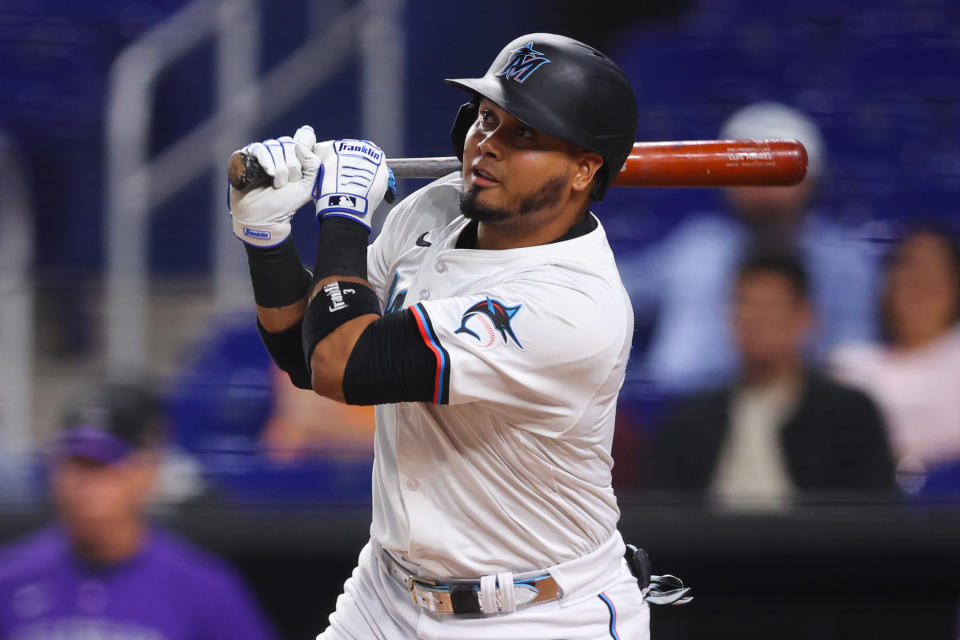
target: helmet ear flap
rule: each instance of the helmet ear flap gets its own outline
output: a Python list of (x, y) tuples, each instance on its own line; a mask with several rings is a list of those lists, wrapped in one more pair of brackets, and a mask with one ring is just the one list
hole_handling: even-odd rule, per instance
[(476, 97), (469, 102), (462, 105), (459, 110), (452, 127), (450, 135), (454, 152), (457, 158), (462, 162), (464, 145), (467, 132), (477, 117), (479, 106), (479, 97)]

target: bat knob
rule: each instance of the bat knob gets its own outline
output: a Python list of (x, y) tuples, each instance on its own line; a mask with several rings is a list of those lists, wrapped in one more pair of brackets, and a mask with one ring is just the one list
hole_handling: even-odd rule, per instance
[(269, 186), (273, 180), (262, 168), (255, 158), (240, 151), (235, 151), (230, 157), (228, 163), (228, 179), (232, 187), (240, 191), (245, 191), (255, 188)]

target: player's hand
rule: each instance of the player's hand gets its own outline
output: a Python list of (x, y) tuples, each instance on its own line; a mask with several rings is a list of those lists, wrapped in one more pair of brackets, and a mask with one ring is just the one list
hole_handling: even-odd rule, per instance
[(379, 147), (370, 141), (351, 139), (340, 139), (316, 144), (314, 150), (321, 164), (313, 195), (316, 202), (316, 212), (319, 219), (334, 216), (347, 217), (355, 220), (369, 229), (372, 213), (384, 198), (390, 203), (397, 197), (394, 176), (387, 166), (385, 155)]
[(686, 604), (693, 600), (693, 596), (689, 594), (692, 588), (684, 586), (682, 580), (670, 574), (666, 574), (662, 576), (653, 575), (649, 586), (644, 592), (645, 599), (649, 604), (662, 605), (681, 605)]
[(254, 157), (273, 180), (273, 187), (261, 187), (242, 192), (229, 187), (228, 208), (233, 217), (233, 230), (235, 235), (247, 244), (263, 247), (275, 246), (285, 240), (290, 234), (290, 221), (297, 209), (311, 200), (311, 192), (321, 160), (315, 152), (316, 137), (312, 127), (306, 125), (299, 128), (293, 137), (286, 136), (253, 143), (243, 148), (243, 152)]

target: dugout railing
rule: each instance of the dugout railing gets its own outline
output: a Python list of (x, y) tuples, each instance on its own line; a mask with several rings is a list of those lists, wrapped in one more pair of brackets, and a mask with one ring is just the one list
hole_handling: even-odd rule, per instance
[[(273, 68), (260, 71), (261, 0), (195, 0), (131, 44), (117, 57), (110, 71), (105, 121), (106, 173), (106, 294), (103, 330), (108, 374), (118, 376), (147, 370), (150, 215), (199, 175), (208, 175), (213, 201), (211, 239), (215, 307), (219, 314), (250, 301), (244, 257), (232, 235), (225, 209), (225, 166), (230, 152), (253, 138), (261, 125), (282, 115), (358, 55), (362, 71), (360, 84), (361, 132), (395, 155), (402, 155), (405, 94), (402, 0), (365, 0), (348, 4), (334, 0), (312, 0), (309, 38)], [(153, 99), (160, 75), (193, 49), (214, 41), (216, 110), (155, 156), (150, 154), (150, 134), (154, 119)]]
[(31, 433), (34, 365), (34, 320), (33, 316), (35, 292), (33, 273), (34, 218), (20, 156), (10, 142), (0, 134), (0, 213), (0, 454), (0, 496), (15, 495), (28, 483), (24, 469), (29, 466), (33, 442)]

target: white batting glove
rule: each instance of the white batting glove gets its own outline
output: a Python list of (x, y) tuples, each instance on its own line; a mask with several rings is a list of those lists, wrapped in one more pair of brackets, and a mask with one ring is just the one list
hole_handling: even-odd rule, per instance
[(255, 157), (265, 172), (273, 178), (273, 186), (251, 189), (243, 193), (230, 186), (228, 200), (228, 209), (233, 217), (233, 230), (235, 235), (244, 242), (252, 246), (270, 247), (280, 244), (290, 235), (290, 221), (297, 210), (311, 200), (311, 192), (321, 160), (314, 151), (316, 136), (311, 126), (305, 125), (298, 129), (293, 138), (287, 136), (246, 145), (242, 151)]
[(649, 604), (662, 605), (683, 605), (692, 601), (694, 596), (690, 595), (691, 587), (685, 587), (681, 579), (669, 574), (661, 576), (652, 575), (650, 585), (643, 590), (644, 598)]
[(387, 168), (385, 155), (379, 147), (370, 141), (353, 139), (340, 139), (317, 144), (314, 148), (321, 164), (313, 195), (316, 202), (316, 213), (319, 219), (335, 216), (353, 219), (369, 229), (372, 213), (386, 196), (391, 203), (397, 194), (392, 172)]

